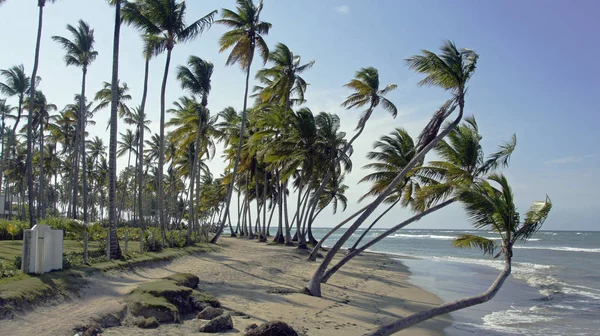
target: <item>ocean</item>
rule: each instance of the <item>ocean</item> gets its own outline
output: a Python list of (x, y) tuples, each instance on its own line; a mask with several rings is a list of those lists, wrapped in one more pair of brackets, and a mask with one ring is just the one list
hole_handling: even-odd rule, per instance
[[(445, 333), (452, 336), (467, 335), (487, 335), (498, 336), (521, 335), (536, 336), (565, 335), (600, 335), (600, 232), (572, 231), (540, 231), (526, 243), (519, 242), (515, 244), (512, 273), (495, 298), (487, 303), (453, 313), (454, 324), (446, 329)], [(399, 260), (408, 267), (411, 273), (410, 282), (437, 295), (445, 301), (451, 301), (483, 292), (490, 286), (503, 267), (503, 261), (484, 256), (477, 250), (467, 250), (454, 248), (451, 243), (456, 236), (464, 233), (481, 235), (492, 239), (498, 237), (492, 232), (468, 230), (401, 230), (373, 246), (370, 251), (397, 255)], [(364, 232), (358, 229), (345, 247), (349, 247)], [(344, 231), (332, 235), (324, 245), (331, 245)], [(314, 229), (316, 238), (322, 237), (329, 229)], [(369, 233), (366, 239), (386, 230), (376, 229)]]

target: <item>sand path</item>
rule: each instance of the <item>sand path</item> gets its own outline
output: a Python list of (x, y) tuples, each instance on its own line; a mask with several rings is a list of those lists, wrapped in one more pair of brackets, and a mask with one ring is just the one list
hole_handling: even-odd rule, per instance
[[(316, 263), (305, 262), (305, 257), (294, 249), (267, 245), (243, 239), (224, 238), (221, 242), (224, 247), (216, 252), (185, 257), (170, 262), (125, 272), (110, 272), (89, 277), (90, 284), (78, 298), (57, 304), (42, 306), (27, 314), (0, 322), (0, 335), (73, 335), (71, 331), (75, 325), (86, 323), (91, 316), (119, 310), (122, 306), (121, 298), (140, 283), (160, 278), (176, 272), (192, 273), (200, 277), (199, 289), (217, 297), (226, 308), (246, 313), (247, 317), (233, 317), (235, 329), (226, 335), (241, 335), (246, 326), (252, 323), (260, 324), (266, 321), (278, 319), (290, 324), (299, 334), (312, 336), (361, 335), (378, 325), (390, 321), (411, 311), (421, 310), (439, 302), (439, 298), (419, 288), (407, 283), (408, 270), (401, 264), (381, 255), (370, 254), (362, 256), (349, 263), (323, 287), (323, 298), (316, 298), (297, 293), (281, 295), (269, 293), (280, 289), (300, 290), (316, 267)], [(202, 323), (196, 319), (177, 325), (164, 325), (154, 330), (120, 327), (105, 330), (104, 335), (200, 335), (196, 330)], [(398, 335), (440, 335), (448, 320), (437, 319), (402, 332)]]

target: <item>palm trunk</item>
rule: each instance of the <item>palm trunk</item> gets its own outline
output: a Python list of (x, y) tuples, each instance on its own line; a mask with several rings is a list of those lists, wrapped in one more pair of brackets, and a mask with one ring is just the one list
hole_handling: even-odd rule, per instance
[(397, 200), (390, 205), (385, 211), (374, 220), (371, 224), (362, 234), (349, 250), (351, 252), (355, 250), (356, 249), (358, 245), (366, 235), (378, 221), (390, 211), (400, 200), (400, 198), (397, 199), (399, 200)]
[[(248, 67), (246, 70), (246, 77), (245, 90), (241, 122), (240, 129), (240, 133), (236, 157), (235, 160), (230, 184), (228, 188), (226, 203), (226, 211), (229, 211), (232, 195), (234, 187), (234, 183), (238, 169), (244, 139), (244, 135), (245, 125), (247, 114), (247, 100), (248, 96), (249, 84), (250, 71), (254, 53), (253, 47), (249, 52), (249, 58)], [(212, 239), (210, 243), (215, 244), (220, 236), (223, 230), (225, 223), (225, 215), (216, 234)]]
[(112, 78), (111, 84), (112, 88), (111, 97), (111, 119), (110, 132), (109, 155), (109, 232), (107, 236), (107, 249), (108, 259), (115, 258), (121, 258), (121, 251), (117, 237), (116, 230), (116, 222), (117, 218), (116, 207), (116, 182), (117, 178), (116, 169), (117, 136), (118, 114), (118, 77), (119, 55), (119, 48), (121, 17), (120, 10), (121, 4), (121, 0), (115, 0), (115, 22), (113, 44), (113, 55)]
[(339, 261), (339, 262), (326, 272), (322, 279), (323, 283), (327, 282), (331, 276), (337, 272), (344, 265), (353, 258), (393, 233), (394, 233), (412, 223), (417, 221), (426, 216), (451, 204), (457, 200), (455, 199), (451, 199), (446, 201), (417, 214), (384, 232), (364, 245), (351, 251)]
[(382, 336), (391, 335), (405, 329), (422, 322), (433, 318), (442, 315), (484, 303), (492, 299), (498, 292), (508, 277), (511, 273), (511, 259), (510, 254), (513, 252), (509, 249), (505, 258), (505, 267), (492, 284), (485, 292), (475, 296), (440, 305), (434, 308), (413, 314), (386, 325), (380, 327), (376, 330), (365, 335), (368, 336)]
[(260, 208), (260, 197), (258, 187), (259, 183), (258, 176), (257, 164), (254, 168), (255, 186), (255, 197), (257, 213), (256, 220), (256, 224), (255, 231), (258, 235), (259, 241), (263, 241), (263, 240), (264, 238), (266, 242), (266, 237), (263, 238), (262, 233), (260, 229), (261, 228), (260, 219), (261, 215)]
[[(267, 192), (267, 173), (265, 169), (263, 173), (264, 176), (263, 181), (264, 179), (263, 188), (263, 201), (262, 199), (263, 207), (263, 234), (264, 238), (263, 242), (266, 242), (269, 235), (267, 227), (266, 210), (267, 212), (267, 196), (266, 198)], [(270, 224), (270, 219), (269, 221), (269, 226)], [(272, 214), (271, 217), (272, 219)]]
[(85, 134), (86, 114), (85, 93), (86, 77), (87, 69), (88, 68), (84, 67), (83, 72), (82, 91), (81, 95), (82, 99), (81, 118), (81, 157), (83, 188), (82, 192), (83, 194), (83, 220), (85, 226), (88, 222), (88, 197), (87, 174), (86, 158), (85, 145)]
[(287, 195), (286, 197), (287, 182), (283, 182), (282, 186), (283, 210), (284, 215), (285, 233), (285, 245), (288, 246), (293, 246), (293, 240), (291, 236), (291, 229), (288, 216)]
[(26, 164), (27, 174), (28, 199), (29, 207), (29, 218), (30, 228), (36, 225), (36, 220), (34, 208), (33, 177), (33, 170), (32, 161), (33, 157), (32, 140), (32, 123), (35, 98), (36, 77), (39, 64), (40, 47), (43, 21), (43, 5), (39, 7), (38, 30), (37, 34), (35, 54), (33, 70), (31, 79), (30, 94), (30, 108), (27, 125), (27, 160)]
[(284, 237), (283, 226), (283, 215), (282, 192), (282, 188), (280, 178), (280, 173), (277, 169), (275, 172), (277, 191), (277, 197), (278, 219), (278, 229), (274, 239), (274, 242), (282, 244), (286, 242), (286, 238)]
[(160, 126), (159, 136), (160, 138), (158, 165), (158, 200), (159, 220), (163, 242), (166, 240), (166, 235), (165, 230), (166, 226), (165, 219), (165, 209), (164, 200), (163, 179), (164, 157), (164, 139), (165, 117), (165, 98), (169, 67), (171, 59), (172, 47), (168, 48), (161, 91), (161, 103)]
[(350, 237), (375, 210), (381, 203), (386, 198), (392, 193), (394, 189), (418, 163), (422, 161), (427, 153), (453, 129), (459, 124), (462, 119), (463, 111), (463, 104), (461, 104), (459, 113), (456, 119), (443, 131), (438, 135), (417, 154), (402, 170), (386, 188), (367, 208), (342, 236), (331, 249), (313, 275), (313, 276), (305, 288), (306, 293), (313, 296), (321, 297), (321, 283), (324, 273), (336, 254)]
[(359, 215), (367, 209), (368, 205), (367, 205), (356, 212), (346, 219), (340, 223), (335, 227), (325, 234), (325, 235), (317, 244), (313, 249), (310, 254), (308, 258), (309, 261), (315, 261), (317, 257), (317, 255), (323, 243), (334, 233), (344, 225), (354, 218)]
[(45, 189), (45, 181), (44, 158), (44, 121), (42, 116), (40, 119), (40, 175), (39, 190), (38, 213), (38, 218), (44, 218), (46, 211), (46, 206), (45, 202), (46, 198)]
[(140, 115), (141, 125), (138, 125), (139, 131), (138, 161), (138, 199), (139, 217), (141, 229), (140, 242), (140, 252), (143, 252), (143, 231), (144, 233), (146, 228), (143, 209), (143, 200), (142, 196), (143, 184), (143, 176), (142, 172), (143, 166), (144, 140), (144, 135), (145, 127), (144, 123), (145, 117), (145, 108), (147, 96), (148, 86), (149, 67), (150, 57), (146, 57), (145, 67), (144, 82), (142, 100), (140, 107)]
[[(125, 177), (125, 180), (123, 184), (123, 188), (121, 198), (118, 214), (117, 218), (119, 222), (123, 222), (122, 214), (123, 212), (125, 197), (127, 190), (128, 185), (128, 181)], [(130, 166), (131, 154), (131, 150), (129, 150), (128, 155), (128, 161), (127, 168), (131, 167)]]

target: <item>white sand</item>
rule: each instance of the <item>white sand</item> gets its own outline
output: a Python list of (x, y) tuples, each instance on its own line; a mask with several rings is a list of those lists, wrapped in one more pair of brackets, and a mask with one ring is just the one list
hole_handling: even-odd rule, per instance
[[(235, 330), (226, 335), (242, 335), (245, 328), (252, 323), (260, 324), (270, 320), (281, 320), (291, 325), (299, 334), (312, 336), (361, 335), (381, 324), (391, 321), (408, 313), (428, 308), (440, 302), (439, 298), (407, 282), (408, 271), (403, 265), (382, 255), (368, 254), (356, 258), (333, 276), (328, 284), (323, 285), (323, 298), (317, 298), (297, 293), (284, 295), (267, 293), (268, 289), (279, 288), (300, 290), (307, 281), (318, 264), (305, 261), (305, 256), (294, 249), (267, 245), (240, 238), (225, 238), (220, 241), (223, 248), (217, 252), (185, 257), (171, 262), (125, 272), (111, 272), (90, 277), (90, 285), (79, 298), (70, 301), (39, 308), (14, 320), (0, 322), (0, 335), (72, 335), (71, 329), (76, 325), (86, 323), (91, 316), (118, 310), (122, 307), (122, 297), (142, 282), (151, 281), (176, 272), (192, 273), (200, 277), (200, 289), (218, 298), (224, 307), (246, 313), (248, 317), (233, 317)], [(202, 322), (197, 319), (180, 324), (162, 325), (159, 329), (147, 330), (125, 327), (112, 328), (104, 331), (103, 335), (200, 335), (197, 331)], [(448, 317), (426, 322), (397, 335), (443, 335), (442, 329), (448, 324)]]

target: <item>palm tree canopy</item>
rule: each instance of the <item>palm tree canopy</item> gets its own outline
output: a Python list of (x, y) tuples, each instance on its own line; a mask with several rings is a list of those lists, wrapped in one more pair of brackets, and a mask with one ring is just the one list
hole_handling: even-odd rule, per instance
[(185, 1), (169, 0), (160, 0), (144, 1), (138, 0), (134, 2), (129, 1), (124, 2), (121, 10), (123, 23), (133, 25), (146, 35), (153, 36), (146, 45), (146, 52), (152, 50), (151, 55), (157, 55), (166, 50), (171, 50), (175, 44), (193, 39), (211, 26), (217, 11), (213, 11), (189, 25), (187, 25), (184, 19), (187, 6)]
[[(29, 92), (29, 90), (31, 83), (30, 77), (26, 75), (23, 65), (14, 66), (8, 69), (4, 69), (0, 70), (0, 76), (4, 77), (4, 82), (0, 82), (0, 92), (8, 96), (17, 96), (22, 97)], [(38, 79), (35, 83), (39, 83)]]
[(270, 68), (265, 68), (258, 71), (256, 77), (263, 86), (256, 86), (253, 91), (258, 92), (254, 95), (259, 98), (259, 103), (264, 102), (277, 103), (283, 106), (287, 103), (291, 106), (305, 103), (304, 95), (309, 84), (299, 75), (309, 69), (314, 65), (315, 61), (312, 60), (305, 64), (301, 65), (301, 57), (294, 54), (284, 43), (278, 43), (270, 54), (268, 60), (274, 65)]
[(453, 91), (458, 95), (463, 94), (466, 88), (466, 84), (471, 77), (475, 70), (478, 58), (478, 54), (468, 48), (458, 49), (453, 41), (445, 41), (441, 48), (441, 52), (439, 55), (427, 50), (422, 50), (422, 55), (416, 55), (406, 59), (408, 67), (427, 76), (419, 82), (419, 85), (436, 86)]
[[(129, 93), (129, 87), (125, 82), (121, 85), (119, 79), (118, 84), (117, 97), (119, 117), (123, 118), (131, 113), (129, 108), (126, 104), (126, 102), (132, 99), (131, 95)], [(109, 106), (111, 102), (112, 88), (112, 84), (108, 82), (103, 82), (103, 88), (98, 91), (95, 95), (94, 99), (98, 104), (93, 111), (95, 113)], [(110, 119), (109, 122), (110, 125)]]
[(190, 56), (187, 67), (185, 66), (179, 66), (177, 77), (181, 84), (182, 89), (188, 90), (191, 93), (197, 95), (202, 95), (203, 99), (210, 93), (211, 87), (211, 78), (214, 68), (213, 63), (204, 60), (196, 56)]
[(397, 88), (397, 84), (389, 84), (384, 88), (380, 90), (380, 86), (379, 73), (377, 69), (373, 67), (365, 67), (355, 73), (355, 78), (343, 86), (355, 91), (340, 105), (346, 109), (359, 108), (366, 106), (369, 108), (361, 114), (356, 130), (362, 128), (370, 117), (374, 109), (380, 105), (395, 118), (397, 114), (397, 109), (395, 105), (384, 96)]
[(94, 50), (95, 39), (94, 38), (94, 30), (90, 28), (89, 24), (82, 20), (79, 20), (77, 29), (71, 25), (67, 25), (67, 29), (73, 36), (73, 41), (61, 36), (52, 36), (53, 40), (60, 44), (63, 49), (67, 52), (64, 59), (67, 66), (72, 65), (83, 68), (85, 72), (88, 65), (94, 61), (98, 55), (98, 52)]
[(219, 41), (220, 47), (220, 53), (232, 47), (232, 50), (226, 62), (226, 65), (239, 64), (243, 70), (247, 70), (251, 63), (255, 48), (258, 47), (263, 63), (266, 64), (269, 54), (269, 50), (264, 40), (262, 35), (267, 35), (272, 25), (271, 23), (260, 21), (260, 15), (263, 8), (263, 1), (261, 0), (256, 6), (252, 0), (237, 0), (236, 12), (228, 9), (222, 9), (222, 19), (215, 21), (232, 29), (221, 36)]
[[(523, 221), (515, 206), (513, 192), (505, 176), (498, 174), (492, 174), (488, 180), (481, 180), (460, 191), (459, 196), (474, 228), (495, 231), (502, 239), (501, 254), (511, 253), (513, 244), (518, 240), (525, 241), (538, 231), (547, 218), (552, 207), (550, 199), (546, 196), (545, 201), (535, 201), (525, 216)], [(493, 240), (478, 236), (468, 235), (461, 235), (454, 242), (454, 246), (462, 248), (470, 248), (474, 247), (481, 248), (485, 254), (493, 254), (497, 245)], [(494, 182), (498, 187), (493, 186), (489, 181)]]
[[(367, 153), (367, 158), (374, 161), (362, 167), (365, 169), (375, 170), (369, 174), (362, 178), (359, 182), (372, 182), (372, 186), (370, 190), (358, 200), (360, 201), (369, 196), (376, 196), (383, 192), (394, 179), (398, 173), (404, 169), (416, 154), (414, 141), (405, 129), (401, 128), (396, 128), (393, 132), (388, 135), (382, 137), (373, 144), (374, 151)], [(406, 206), (413, 200), (412, 195), (414, 189), (418, 189), (418, 184), (413, 179), (413, 174), (409, 173), (406, 177), (403, 183), (398, 185), (396, 191), (386, 199), (386, 202), (395, 202), (398, 198), (402, 198), (402, 205)]]

